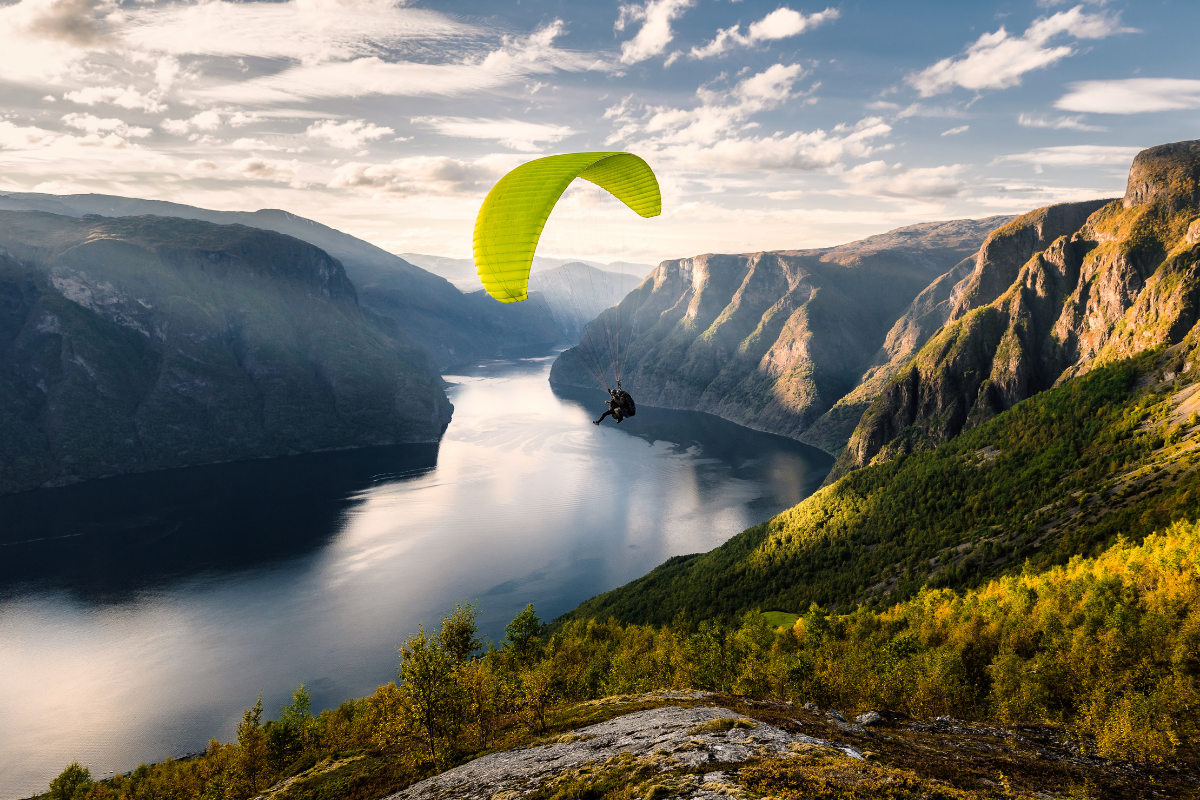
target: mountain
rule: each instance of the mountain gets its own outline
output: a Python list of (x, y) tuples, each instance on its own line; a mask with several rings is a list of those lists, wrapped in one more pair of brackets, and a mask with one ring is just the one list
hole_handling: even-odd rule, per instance
[(926, 588), (978, 586), (986, 579), (1096, 555), (1122, 537), (1134, 543), (1175, 523), (1200, 517), (1200, 279), (1200, 141), (1144, 150), (1133, 162), (1127, 194), (1120, 200), (1051, 206), (1019, 217), (990, 235), (967, 272), (961, 265), (925, 290), (889, 335), (896, 359), (917, 350), (870, 404), (838, 466), (851, 465), (799, 505), (706, 553), (672, 558), (645, 577), (584, 603), (568, 617), (667, 623), (677, 613), (732, 619), (753, 608), (803, 612), (812, 602), (848, 610), (860, 604), (885, 608)]
[(1183, 142), (1143, 150), (1134, 160), (1123, 199), (1052, 206), (1026, 214), (990, 235), (975, 260), (973, 270), (956, 282), (943, 304), (945, 322), (935, 336), (887, 380), (861, 420), (830, 479), (869, 463), (944, 441), (1064, 379), (1085, 373), (1096, 366), (1153, 348), (1178, 344), (1191, 332), (1200, 314), (1196, 245), (1200, 235), (1197, 212), (1200, 201), (1200, 142)]
[(572, 263), (530, 274), (529, 291), (538, 293), (548, 310), (555, 326), (569, 345), (579, 342), (587, 325), (607, 309), (616, 306), (626, 295), (640, 284), (642, 279), (638, 276), (598, 269), (581, 262)]
[[(468, 258), (457, 258), (411, 253), (401, 253), (401, 257), (414, 264), (446, 279), (464, 292), (474, 292), (482, 287), (477, 275), (473, 260)], [(610, 273), (616, 273), (638, 278), (633, 282), (634, 286), (653, 269), (652, 265), (627, 262), (614, 262), (607, 264), (586, 260), (566, 259), (535, 256), (532, 263), (531, 274), (555, 269), (571, 264), (581, 264)]]
[(0, 493), (123, 473), (336, 448), (438, 440), (452, 411), (428, 357), (395, 323), (360, 306), (354, 288), (341, 264), (322, 250), (296, 238), (257, 228), (151, 216), (111, 218), (0, 210)]
[[(617, 321), (631, 330), (623, 382), (641, 404), (705, 411), (749, 427), (794, 437), (837, 453), (858, 418), (836, 425), (822, 418), (879, 363), (890, 327), (932, 281), (978, 250), (986, 235), (1012, 218), (994, 217), (910, 226), (836, 248), (733, 255), (706, 255), (664, 262), (615, 309), (592, 324), (582, 347), (593, 347)], [(554, 363), (551, 382), (588, 386), (591, 379), (568, 352)]]
[(286, 234), (321, 248), (342, 263), (357, 291), (360, 303), (391, 319), (410, 339), (424, 348), (438, 369), (475, 359), (495, 355), (505, 349), (551, 342), (544, 331), (524, 314), (483, 294), (464, 294), (448, 281), (360, 239), (280, 209), (265, 209), (253, 212), (214, 211), (176, 203), (95, 194), (53, 195), (33, 193), (0, 194), (0, 209), (41, 211), (76, 217), (93, 214), (110, 217), (153, 215), (202, 220), (219, 224), (239, 224)]

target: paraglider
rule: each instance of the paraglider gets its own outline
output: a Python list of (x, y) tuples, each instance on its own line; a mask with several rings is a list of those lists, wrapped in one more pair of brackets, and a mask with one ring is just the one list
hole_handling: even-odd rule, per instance
[(604, 412), (598, 420), (592, 422), (598, 426), (607, 417), (611, 415), (618, 424), (626, 417), (633, 417), (636, 413), (636, 407), (632, 397), (621, 386), (620, 381), (618, 381), (616, 389), (610, 389), (610, 398), (607, 402), (608, 410)]
[[(550, 214), (570, 184), (577, 178), (593, 183), (617, 198), (641, 217), (653, 217), (661, 214), (661, 193), (653, 170), (638, 156), (625, 152), (586, 152), (550, 156), (533, 160), (510, 171), (490, 190), (477, 215), (473, 238), (474, 263), (487, 294), (504, 304), (528, 301), (529, 277), (537, 245)], [(609, 393), (608, 409), (595, 424), (611, 415), (617, 422), (636, 413), (633, 398), (621, 386), (622, 346), (627, 347), (632, 334), (617, 324), (594, 336), (604, 344), (592, 341), (590, 351), (581, 340), (576, 356)], [(609, 386), (606, 376), (611, 372), (616, 381), (616, 389)], [(600, 363), (602, 355), (607, 355), (608, 365)]]

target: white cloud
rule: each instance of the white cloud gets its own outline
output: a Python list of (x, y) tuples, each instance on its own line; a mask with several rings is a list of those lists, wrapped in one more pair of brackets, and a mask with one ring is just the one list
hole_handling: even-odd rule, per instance
[(483, 31), (439, 13), (394, 2), (327, 2), (319, 0), (291, 0), (284, 2), (208, 0), (200, 3), (164, 4), (129, 11), (120, 37), (124, 44), (140, 51), (175, 56), (196, 55), (232, 58), (247, 57), (293, 61), (309, 64), (351, 59), (386, 52), (409, 52), (419, 48), (482, 38)]
[(965, 132), (969, 130), (969, 125), (963, 125), (946, 130), (940, 134), (943, 137), (957, 135)]
[(1018, 124), (1025, 127), (1074, 130), (1092, 132), (1102, 132), (1107, 131), (1107, 127), (1084, 124), (1082, 115), (1070, 117), (1062, 116), (1056, 118), (1038, 117), (1022, 112), (1018, 117)]
[(554, 47), (553, 42), (566, 30), (561, 20), (556, 20), (526, 37), (508, 37), (496, 48), (479, 57), (451, 63), (427, 63), (411, 61), (388, 61), (373, 55), (351, 60), (298, 65), (275, 74), (212, 88), (197, 93), (200, 97), (227, 102), (260, 103), (278, 103), (319, 98), (356, 97), (372, 95), (453, 97), (495, 89), (531, 75), (565, 71), (606, 70), (610, 65), (594, 57)]
[(309, 126), (306, 132), (309, 137), (322, 140), (337, 148), (357, 151), (367, 143), (395, 133), (392, 128), (379, 126), (360, 120), (351, 120), (341, 123), (329, 119), (316, 122)]
[(781, 132), (768, 136), (745, 136), (744, 132), (757, 126), (750, 118), (760, 112), (772, 110), (798, 94), (793, 92), (795, 82), (805, 74), (799, 65), (776, 64), (761, 72), (746, 78), (727, 91), (716, 91), (702, 85), (696, 93), (701, 103), (692, 108), (636, 105), (630, 97), (609, 108), (604, 115), (617, 125), (607, 144), (628, 143), (633, 150), (654, 154), (658, 160), (672, 162), (677, 166), (730, 172), (746, 170), (813, 169), (834, 164), (847, 157), (864, 157), (879, 149), (870, 143), (892, 130), (880, 117), (869, 117), (852, 126), (841, 124), (828, 131), (794, 132), (786, 136)]
[(508, 169), (507, 163), (498, 169), (496, 164), (483, 160), (472, 162), (446, 157), (419, 156), (395, 160), (388, 164), (347, 163), (339, 167), (328, 186), (332, 188), (356, 188), (367, 189), (380, 194), (422, 196), (458, 195), (478, 192), (488, 186)]
[(838, 19), (841, 12), (833, 8), (807, 15), (785, 7), (781, 7), (760, 20), (749, 25), (747, 34), (742, 34), (740, 24), (724, 29), (719, 29), (717, 35), (712, 41), (701, 47), (693, 47), (690, 52), (691, 58), (700, 59), (721, 55), (736, 46), (749, 46), (759, 43), (794, 36), (816, 27), (826, 22)]
[(102, 129), (83, 136), (76, 136), (72, 134), (61, 134), (34, 126), (20, 126), (8, 120), (0, 120), (0, 150), (23, 151), (41, 151), (51, 159), (57, 155), (78, 157), (83, 152), (96, 148), (115, 149), (138, 148), (121, 135), (111, 131), (101, 136)]
[(1076, 166), (1109, 165), (1129, 166), (1136, 154), (1145, 148), (1135, 147), (1088, 145), (1075, 145), (1071, 146), (1047, 147), (1030, 151), (998, 157), (993, 163), (1011, 162), (1032, 164), (1039, 169), (1044, 166)]
[(1054, 103), (1057, 108), (1068, 111), (1116, 114), (1127, 114), (1200, 108), (1200, 79), (1136, 78), (1122, 80), (1100, 81), (1087, 81), (1070, 84), (1071, 92)]
[(960, 173), (965, 169), (964, 165), (952, 165), (928, 168), (905, 169), (902, 164), (889, 165), (882, 161), (871, 161), (839, 173), (850, 187), (846, 190), (834, 194), (867, 195), (889, 199), (902, 200), (941, 201), (960, 196), (968, 186)]
[(111, 104), (132, 110), (137, 109), (152, 113), (159, 112), (166, 108), (158, 100), (142, 93), (132, 86), (123, 87), (117, 86), (95, 86), (65, 93), (62, 98), (82, 105)]
[(70, 127), (85, 131), (90, 134), (113, 133), (126, 138), (145, 138), (153, 132), (149, 128), (130, 126), (122, 120), (115, 118), (102, 118), (89, 114), (72, 113), (63, 116), (62, 121)]
[(454, 137), (493, 140), (513, 149), (524, 152), (537, 152), (542, 150), (544, 143), (556, 143), (578, 132), (568, 126), (507, 119), (497, 119), (425, 116), (413, 118), (413, 123), (431, 126), (441, 134)]
[(925, 97), (950, 91), (957, 86), (972, 90), (1008, 88), (1019, 84), (1023, 75), (1030, 71), (1047, 67), (1078, 52), (1069, 45), (1050, 46), (1051, 39), (1064, 35), (1079, 39), (1099, 39), (1116, 34), (1136, 31), (1120, 25), (1119, 15), (1106, 13), (1090, 14), (1078, 7), (1035, 20), (1020, 37), (1012, 36), (1002, 27), (994, 33), (985, 33), (975, 42), (968, 46), (963, 56), (944, 59), (918, 73), (911, 74), (905, 79)]
[(694, 0), (648, 0), (644, 5), (627, 4), (620, 7), (620, 13), (615, 25), (616, 31), (622, 31), (632, 22), (642, 22), (641, 28), (633, 38), (622, 43), (620, 61), (625, 64), (634, 64), (663, 53), (674, 36), (670, 23), (694, 4)]

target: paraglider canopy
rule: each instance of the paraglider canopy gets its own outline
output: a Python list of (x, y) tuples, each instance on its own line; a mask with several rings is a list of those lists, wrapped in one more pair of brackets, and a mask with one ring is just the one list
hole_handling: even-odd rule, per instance
[(537, 244), (549, 215), (567, 187), (576, 178), (582, 178), (605, 189), (642, 217), (652, 217), (661, 214), (661, 196), (657, 180), (652, 170), (640, 157), (626, 152), (589, 152), (557, 155), (536, 159), (509, 172), (489, 192), (477, 216), (473, 239), (474, 260), (481, 282), (490, 296), (505, 304), (527, 300), (529, 274)]

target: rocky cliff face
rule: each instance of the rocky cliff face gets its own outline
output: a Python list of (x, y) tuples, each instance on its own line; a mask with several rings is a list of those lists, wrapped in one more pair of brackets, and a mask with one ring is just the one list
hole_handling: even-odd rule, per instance
[[(706, 255), (664, 262), (634, 292), (591, 325), (581, 348), (606, 353), (606, 331), (622, 329), (631, 340), (624, 357), (624, 383), (640, 403), (705, 411), (753, 428), (804, 439), (813, 424), (858, 383), (884, 343), (889, 329), (917, 294), (934, 279), (977, 250), (985, 236), (1009, 217), (915, 225), (838, 248), (734, 255)], [(568, 352), (555, 362), (550, 381), (594, 387), (577, 354)], [(811, 442), (828, 447), (821, 435)]]
[(1200, 307), (1196, 265), (1200, 255), (1193, 229), (1200, 210), (1200, 142), (1184, 142), (1144, 150), (1133, 162), (1126, 195), (1120, 200), (1058, 205), (1026, 214), (991, 235), (980, 250), (971, 273), (957, 282), (944, 299), (945, 325), (906, 363), (894, 365), (892, 374), (859, 423), (829, 480), (878, 459), (943, 441), (1067, 377), (1081, 374), (1095, 365), (1184, 339), (1196, 323)]
[(89, 214), (113, 217), (152, 215), (201, 220), (224, 225), (237, 224), (282, 233), (318, 247), (340, 261), (357, 290), (360, 304), (390, 318), (408, 338), (422, 347), (438, 369), (480, 358), (495, 356), (507, 348), (550, 343), (551, 336), (526, 312), (495, 301), (482, 292), (465, 295), (446, 280), (369, 243), (316, 222), (279, 209), (263, 209), (253, 212), (216, 211), (174, 203), (96, 194), (58, 196), (35, 193), (0, 194), (0, 209), (44, 211), (55, 214), (78, 217)]
[(0, 493), (121, 473), (325, 449), (438, 439), (451, 410), (425, 355), (389, 322), (361, 309), (342, 265), (323, 251), (291, 237), (257, 229), (159, 217), (71, 218), (41, 212), (0, 212)]

